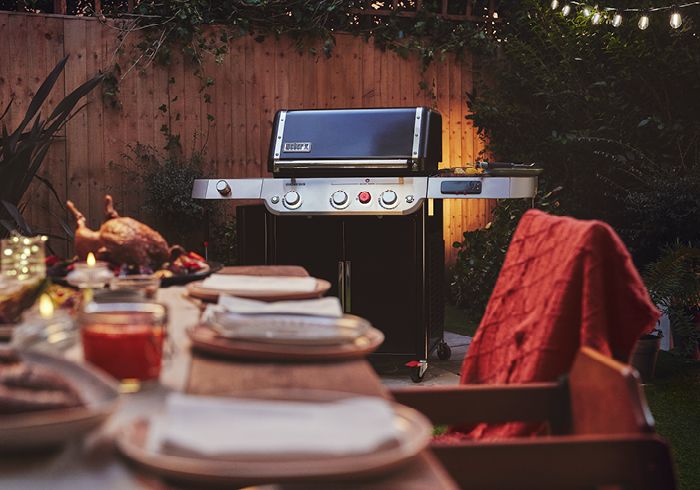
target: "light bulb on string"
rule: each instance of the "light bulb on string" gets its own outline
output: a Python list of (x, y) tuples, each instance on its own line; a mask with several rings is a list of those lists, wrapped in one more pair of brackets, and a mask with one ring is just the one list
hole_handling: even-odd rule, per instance
[(558, 0), (552, 0), (551, 5), (551, 9), (556, 11), (559, 5), (559, 4)]
[(616, 12), (612, 19), (612, 25), (615, 27), (619, 27), (622, 23), (623, 19), (621, 14), (618, 12)]
[(591, 20), (592, 24), (596, 25), (600, 24), (600, 23), (602, 19), (602, 14), (599, 12), (595, 12)]
[(679, 10), (677, 10), (674, 6), (674, 9), (671, 15), (670, 20), (670, 24), (673, 29), (678, 29), (682, 24), (683, 20)]
[(591, 15), (591, 9), (588, 7), (584, 7), (583, 11), (582, 12), (585, 17), (590, 17)]
[(638, 26), (640, 30), (644, 30), (648, 28), (650, 23), (649, 16), (646, 14), (642, 14), (639, 19), (638, 24)]
[(571, 6), (568, 4), (566, 4), (562, 9), (562, 15), (564, 16), (568, 16), (571, 11)]

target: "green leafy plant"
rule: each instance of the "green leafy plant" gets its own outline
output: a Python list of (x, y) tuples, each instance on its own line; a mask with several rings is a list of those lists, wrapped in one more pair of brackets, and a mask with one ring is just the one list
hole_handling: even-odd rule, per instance
[(700, 310), (700, 249), (677, 242), (671, 246), (664, 248), (660, 258), (654, 262), (647, 265), (644, 271), (644, 279), (652, 299), (669, 318), (673, 333), (683, 340), (681, 348), (684, 354), (690, 354), (695, 351), (700, 334), (696, 318)]
[(191, 199), (194, 180), (201, 176), (205, 160), (205, 147), (195, 149), (188, 155), (184, 155), (180, 147), (178, 138), (166, 133), (166, 144), (163, 152), (152, 146), (139, 143), (128, 146), (128, 152), (123, 154), (123, 158), (130, 163), (129, 167), (149, 190), (145, 198), (144, 212), (158, 223), (158, 228), (170, 242), (182, 244), (188, 248), (200, 248), (202, 243), (203, 224), (207, 221), (207, 210), (202, 201)]
[[(165, 2), (150, 0), (139, 2), (131, 13), (123, 17), (121, 5), (111, 9), (106, 6), (104, 12), (107, 16), (121, 17), (122, 21), (116, 25), (120, 30), (120, 41), (116, 51), (119, 55), (127, 54), (127, 60), (109, 72), (121, 79), (134, 69), (143, 70), (153, 63), (170, 64), (174, 53), (180, 52), (191, 62), (195, 74), (201, 79), (201, 88), (205, 98), (216, 80), (207, 75), (204, 62), (209, 59), (221, 64), (227, 52), (230, 40), (250, 35), (259, 43), (268, 37), (288, 36), (292, 38), (298, 51), (307, 51), (313, 55), (330, 56), (336, 44), (335, 34), (339, 32), (351, 33), (367, 40), (372, 39), (381, 50), (391, 49), (403, 58), (414, 52), (421, 60), (423, 71), (432, 62), (450, 53), (461, 57), (470, 46), (479, 45), (485, 48), (484, 40), (491, 36), (497, 37), (498, 21), (489, 15), (484, 2), (474, 2), (475, 17), (466, 21), (458, 17), (442, 15), (442, 1), (428, 0), (421, 2), (408, 2), (396, 9), (392, 15), (371, 15), (372, 9), (363, 1), (323, 0), (239, 0), (223, 2), (210, 0), (176, 0)], [(117, 78), (111, 77), (108, 97), (111, 104), (117, 106), (118, 88), (115, 83)], [(135, 41), (135, 50), (126, 53), (126, 38), (133, 34), (141, 36)], [(451, 2), (459, 10), (466, 11), (467, 1)], [(388, 2), (375, 2), (377, 7), (389, 8)], [(415, 16), (404, 16), (402, 10), (413, 10)], [(420, 81), (420, 88), (432, 90), (425, 81)]]
[[(79, 86), (58, 103), (53, 111), (43, 120), (40, 110), (68, 61), (69, 56), (65, 56), (55, 67), (41, 85), (32, 99), (22, 120), (14, 130), (10, 131), (4, 123), (0, 135), (0, 194), (3, 206), (0, 210), (0, 221), (6, 232), (17, 231), (25, 235), (33, 235), (33, 231), (22, 216), (21, 210), (23, 206), (22, 199), (33, 179), (37, 179), (46, 186), (59, 203), (63, 204), (50, 181), (37, 175), (50, 147), (57, 134), (66, 124), (75, 113), (74, 109), (79, 102), (103, 80), (101, 75), (95, 76)], [(5, 117), (11, 106), (12, 100), (1, 114), (0, 121)], [(62, 221), (64, 229), (70, 237), (71, 232)]]
[(166, 144), (160, 150), (151, 146), (138, 143), (128, 146), (128, 152), (122, 157), (130, 163), (129, 168), (136, 172), (138, 178), (142, 179), (149, 192), (146, 197), (144, 209), (145, 213), (167, 240), (204, 254), (204, 243), (208, 244), (208, 259), (227, 264), (235, 264), (237, 259), (237, 239), (235, 219), (227, 214), (228, 202), (208, 201), (196, 200), (191, 197), (194, 180), (202, 177), (206, 170), (206, 138), (199, 146), (197, 134), (194, 138), (193, 149), (190, 154), (184, 154), (180, 142), (180, 136), (171, 133), (166, 124), (162, 129)]

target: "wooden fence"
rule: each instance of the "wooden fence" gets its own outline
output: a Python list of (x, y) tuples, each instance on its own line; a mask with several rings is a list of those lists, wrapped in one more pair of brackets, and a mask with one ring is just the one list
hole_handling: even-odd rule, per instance
[[(268, 39), (260, 44), (249, 37), (233, 41), (222, 64), (209, 63), (204, 67), (216, 83), (208, 90), (212, 100), (206, 101), (192, 66), (177, 54), (168, 67), (152, 66), (143, 71), (133, 70), (120, 83), (121, 110), (104, 103), (99, 89), (89, 95), (87, 106), (66, 125), (65, 137), (53, 145), (40, 173), (52, 182), (62, 200), (71, 199), (87, 214), (89, 223), (97, 227), (101, 219), (103, 194), (112, 193), (121, 212), (139, 218), (147, 191), (122, 156), (135, 142), (162, 147), (161, 125), (170, 124), (173, 133), (180, 134), (186, 153), (207, 140), (207, 152), (202, 177), (250, 177), (266, 175), (266, 156), (274, 112), (283, 108), (313, 108), (434, 106), (443, 114), (443, 167), (457, 166), (474, 161), (483, 146), (467, 116), (465, 93), (472, 90), (475, 71), (473, 59), (432, 63), (424, 77), (434, 94), (419, 89), (420, 63), (415, 57), (407, 60), (350, 35), (339, 34), (332, 58), (297, 53), (290, 39)], [(48, 103), (49, 108), (88, 77), (114, 64), (118, 32), (94, 18), (6, 13), (0, 14), (0, 109), (14, 97), (13, 106), (3, 122), (12, 129), (22, 117), (31, 98), (48, 72), (66, 53), (72, 56)], [(455, 260), (451, 243), (459, 239), (464, 231), (482, 226), (488, 221), (492, 203), (480, 200), (445, 201), (445, 238), (448, 261)], [(28, 220), (39, 228), (59, 232), (56, 216), (63, 212), (42, 185), (34, 185), (28, 194)]]

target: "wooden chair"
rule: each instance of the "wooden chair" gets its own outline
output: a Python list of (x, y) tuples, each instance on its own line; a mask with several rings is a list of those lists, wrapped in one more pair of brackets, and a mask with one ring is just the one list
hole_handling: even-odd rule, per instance
[(451, 475), (463, 488), (536, 489), (588, 488), (663, 489), (675, 489), (675, 477), (668, 445), (654, 433), (654, 422), (641, 389), (636, 371), (629, 366), (610, 359), (589, 348), (581, 348), (568, 376), (559, 383), (538, 383), (518, 385), (467, 385), (396, 389), (391, 392), (398, 402), (418, 409), (436, 424), (461, 425), (481, 422), (498, 423), (515, 421), (548, 423), (551, 435), (495, 441), (462, 441), (455, 443), (434, 442), (432, 449)]

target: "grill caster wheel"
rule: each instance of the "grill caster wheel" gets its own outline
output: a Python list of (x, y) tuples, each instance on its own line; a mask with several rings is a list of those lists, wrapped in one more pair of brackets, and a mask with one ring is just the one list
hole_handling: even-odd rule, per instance
[(443, 341), (438, 344), (437, 349), (437, 355), (440, 360), (449, 360), (451, 357), (451, 349), (449, 345), (445, 342)]
[(427, 361), (415, 361), (416, 365), (411, 368), (411, 379), (414, 383), (418, 383), (422, 382), (428, 367)]

